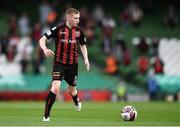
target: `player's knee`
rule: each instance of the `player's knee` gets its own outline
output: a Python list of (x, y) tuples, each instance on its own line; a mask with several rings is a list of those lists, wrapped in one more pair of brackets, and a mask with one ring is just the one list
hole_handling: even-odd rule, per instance
[(52, 84), (51, 91), (56, 94), (59, 92), (60, 85), (60, 81), (53, 81)]
[(77, 94), (77, 92), (76, 87), (69, 86), (68, 88), (69, 92), (69, 94), (73, 96)]

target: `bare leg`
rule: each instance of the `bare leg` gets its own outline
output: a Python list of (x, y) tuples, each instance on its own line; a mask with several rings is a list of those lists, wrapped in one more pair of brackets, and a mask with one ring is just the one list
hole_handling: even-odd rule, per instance
[(76, 107), (74, 108), (78, 111), (82, 110), (81, 109), (81, 104), (80, 100), (78, 96), (78, 93), (75, 86), (70, 86), (68, 87), (69, 93), (72, 97), (74, 103)]

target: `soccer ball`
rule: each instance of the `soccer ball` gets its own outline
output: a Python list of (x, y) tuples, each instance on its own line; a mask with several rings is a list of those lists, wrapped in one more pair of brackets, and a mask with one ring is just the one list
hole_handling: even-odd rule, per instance
[(121, 116), (124, 121), (134, 121), (137, 117), (137, 113), (136, 109), (132, 106), (126, 106), (122, 108), (121, 111)]

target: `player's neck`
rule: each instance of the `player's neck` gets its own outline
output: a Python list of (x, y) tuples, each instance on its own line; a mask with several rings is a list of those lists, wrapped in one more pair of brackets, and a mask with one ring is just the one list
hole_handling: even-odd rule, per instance
[(66, 22), (66, 26), (70, 28), (71, 30), (72, 26), (68, 23), (70, 22)]

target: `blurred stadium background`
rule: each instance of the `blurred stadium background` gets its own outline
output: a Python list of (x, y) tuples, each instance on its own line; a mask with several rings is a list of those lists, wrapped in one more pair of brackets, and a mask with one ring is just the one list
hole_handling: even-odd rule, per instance
[[(79, 71), (78, 88), (83, 101), (128, 101), (148, 101), (152, 100), (175, 101), (180, 101), (180, 40), (179, 36), (180, 30), (179, 20), (180, 16), (180, 11), (178, 7), (180, 1), (176, 0), (166, 0), (162, 1), (150, 0), (142, 1), (120, 0), (107, 1), (95, 0), (86, 1), (80, 0), (76, 1), (64, 0), (13, 0), (1, 0), (0, 9), (0, 96), (0, 100), (27, 100), (40, 101), (46, 98), (50, 85), (51, 80), (52, 58), (45, 59), (44, 55), (38, 46), (38, 40), (46, 30), (64, 21), (64, 13), (67, 7), (74, 7), (79, 9), (81, 13), (81, 21), (79, 25), (83, 28), (87, 37), (87, 41), (90, 62), (92, 67), (90, 72), (86, 72), (81, 57), (79, 59)], [(61, 91), (60, 95), (57, 99), (64, 101), (69, 101), (71, 97), (67, 94), (65, 82), (61, 87)], [(52, 41), (48, 41), (48, 47), (54, 48)]]

